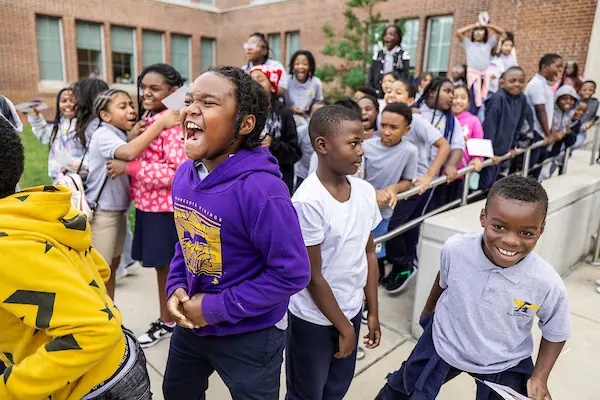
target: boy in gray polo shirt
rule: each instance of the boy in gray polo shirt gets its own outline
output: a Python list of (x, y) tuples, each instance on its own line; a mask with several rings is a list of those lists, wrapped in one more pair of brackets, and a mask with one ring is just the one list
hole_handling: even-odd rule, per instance
[[(377, 200), (383, 219), (373, 232), (375, 238), (387, 233), (390, 220), (397, 202), (398, 194), (411, 188), (412, 182), (416, 177), (418, 152), (416, 146), (407, 140), (402, 140), (411, 129), (412, 115), (411, 107), (404, 103), (389, 103), (382, 113), (380, 135), (363, 142), (365, 171), (365, 178), (376, 190)], [(385, 275), (384, 264), (384, 257), (386, 256), (385, 245), (378, 245), (376, 248), (380, 272), (380, 280)]]
[[(483, 233), (455, 235), (446, 242), (441, 253), (441, 268), (421, 316), (424, 332), (409, 358), (399, 370), (388, 376), (387, 383), (378, 395), (377, 400), (398, 399), (434, 399), (445, 382), (465, 371), (476, 378), (508, 386), (520, 393), (536, 400), (550, 399), (547, 382), (551, 370), (571, 332), (566, 290), (561, 278), (553, 268), (532, 251), (543, 232), (548, 203), (546, 192), (535, 179), (511, 175), (496, 182), (492, 187), (480, 217)], [(536, 315), (543, 337), (535, 367), (532, 360), (533, 342), (531, 332)], [(477, 380), (477, 400), (494, 398), (490, 388)]]

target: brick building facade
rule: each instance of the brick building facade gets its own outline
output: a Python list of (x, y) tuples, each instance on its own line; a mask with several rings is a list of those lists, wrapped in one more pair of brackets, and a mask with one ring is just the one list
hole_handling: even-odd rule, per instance
[[(325, 43), (321, 27), (327, 23), (339, 31), (343, 28), (345, 1), (339, 0), (0, 0), (0, 49), (3, 56), (0, 60), (0, 93), (18, 102), (38, 97), (54, 105), (54, 97), (59, 88), (86, 76), (90, 70), (96, 72), (111, 85), (120, 85), (135, 93), (134, 79), (151, 58), (174, 64), (192, 79), (207, 65), (214, 63), (240, 65), (245, 61), (242, 45), (250, 33), (259, 31), (270, 35), (275, 57), (286, 63), (290, 52), (299, 47), (314, 52), (318, 63), (326, 60), (319, 52)], [(406, 44), (411, 50), (415, 75), (430, 68), (442, 73), (453, 66), (464, 63), (464, 53), (455, 36), (456, 29), (476, 21), (479, 11), (488, 11), (493, 23), (515, 33), (519, 62), (530, 76), (536, 71), (538, 58), (545, 52), (559, 52), (565, 59), (577, 61), (583, 73), (587, 55), (598, 0), (387, 0), (378, 6), (384, 21), (407, 20)]]

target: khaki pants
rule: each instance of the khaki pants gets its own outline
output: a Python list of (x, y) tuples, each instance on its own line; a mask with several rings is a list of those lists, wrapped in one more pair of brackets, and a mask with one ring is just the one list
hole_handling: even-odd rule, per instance
[(122, 256), (127, 226), (127, 211), (109, 211), (98, 209), (94, 213), (94, 217), (91, 223), (92, 237), (92, 244), (110, 266), (113, 259)]

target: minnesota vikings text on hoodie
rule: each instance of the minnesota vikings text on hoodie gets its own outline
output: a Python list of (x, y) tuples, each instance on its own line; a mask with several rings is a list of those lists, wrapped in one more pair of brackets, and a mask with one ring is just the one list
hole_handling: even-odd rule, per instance
[(171, 265), (167, 286), (168, 298), (178, 288), (184, 288), (190, 297), (197, 293), (205, 293), (201, 309), (209, 326), (194, 330), (198, 336), (213, 335), (222, 336), (255, 331), (272, 326), (282, 319), (286, 312), (290, 296), (305, 288), (310, 279), (310, 265), (295, 210), (291, 202), (288, 190), (281, 178), (276, 159), (264, 148), (241, 151), (223, 162), (202, 180), (192, 160), (185, 161), (179, 168), (173, 182), (174, 215), (179, 239)]

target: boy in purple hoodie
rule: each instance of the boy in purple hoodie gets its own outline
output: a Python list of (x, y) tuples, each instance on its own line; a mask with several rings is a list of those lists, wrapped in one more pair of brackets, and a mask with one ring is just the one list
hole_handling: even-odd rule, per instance
[(216, 370), (229, 388), (233, 399), (278, 399), (287, 321), (285, 316), (290, 297), (308, 285), (310, 277), (310, 267), (297, 216), (275, 159), (268, 151), (260, 147), (262, 133), (268, 113), (268, 101), (263, 89), (239, 68), (214, 66), (197, 78), (186, 95), (183, 128), (186, 156), (191, 159), (179, 167), (173, 181), (174, 215), (179, 238), (167, 282), (168, 309), (178, 324), (172, 336), (163, 387), (165, 399), (204, 399), (209, 376)]

